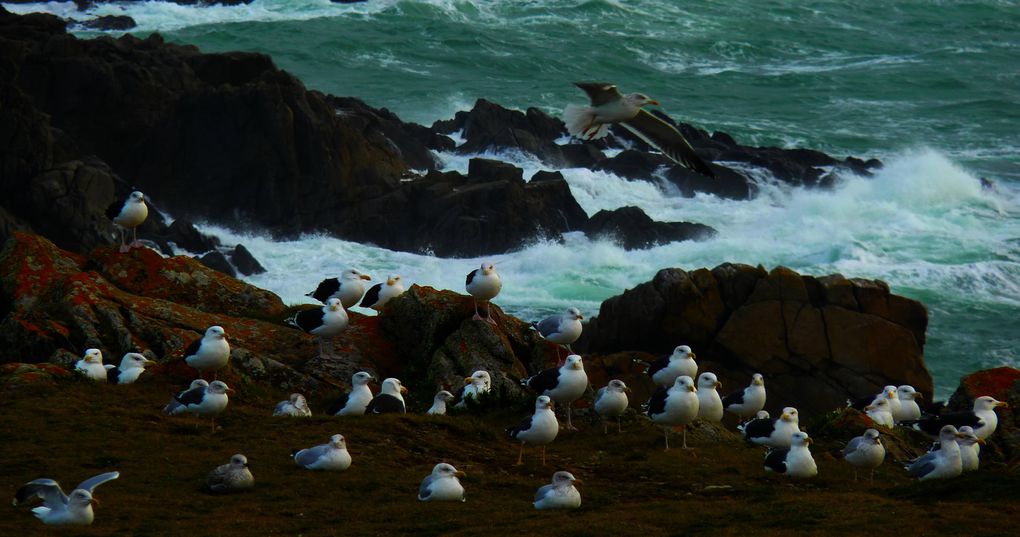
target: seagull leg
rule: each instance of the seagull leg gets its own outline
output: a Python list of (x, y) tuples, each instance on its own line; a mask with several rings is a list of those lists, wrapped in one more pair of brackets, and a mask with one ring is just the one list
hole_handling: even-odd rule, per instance
[(475, 313), (473, 317), (471, 318), (474, 320), (483, 320), (479, 313), (477, 299), (473, 299), (474, 303)]
[(872, 468), (870, 473), (869, 482), (873, 483), (874, 478), (874, 474), (875, 470), (876, 469)]
[(602, 418), (602, 422), (604, 427), (604, 435), (607, 435), (608, 433), (608, 426), (605, 420), (605, 418)]
[(486, 315), (485, 320), (489, 323), (494, 326), (496, 325), (496, 321), (491, 317), (490, 310), (490, 302), (486, 301)]
[(854, 473), (854, 477), (855, 477), (854, 481), (857, 482), (858, 480), (858, 472), (856, 468), (855, 467)]
[(523, 441), (520, 445), (519, 456), (517, 461), (516, 464), (518, 466), (523, 464), (523, 459), (522, 461), (524, 444)]
[(683, 444), (682, 448), (685, 449), (691, 449), (687, 446), (686, 439), (686, 425), (682, 425), (683, 433)]
[(543, 443), (542, 448), (542, 462), (543, 466), (546, 466), (546, 447)]
[(126, 244), (126, 234), (124, 228), (120, 228), (121, 240), (120, 253), (125, 253), (130, 251), (130, 247)]
[(214, 414), (211, 418), (212, 432), (214, 435), (216, 431), (215, 419), (215, 415)]
[(565, 428), (568, 430), (574, 431), (578, 430), (572, 425), (571, 414), (571, 402), (566, 402), (566, 410), (567, 424)]
[(622, 434), (622, 416), (618, 416), (618, 434)]
[(665, 427), (663, 428), (665, 439), (665, 447), (664, 451), (668, 451), (669, 449), (669, 445), (668, 441), (669, 435), (669, 428)]
[(129, 245), (133, 248), (138, 248), (142, 247), (142, 244), (138, 241), (137, 236), (137, 227), (133, 228), (132, 227), (133, 236), (132, 243)]

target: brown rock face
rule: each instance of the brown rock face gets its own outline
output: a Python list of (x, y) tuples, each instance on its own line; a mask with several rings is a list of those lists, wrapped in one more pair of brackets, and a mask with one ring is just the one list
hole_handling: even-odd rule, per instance
[(632, 350), (665, 354), (681, 343), (690, 345), (698, 355), (700, 371), (714, 371), (726, 385), (723, 394), (744, 387), (752, 373), (765, 374), (769, 408), (796, 406), (805, 415), (817, 414), (842, 405), (846, 398), (875, 392), (888, 384), (910, 384), (930, 397), (933, 383), (922, 358), (928, 314), (921, 303), (891, 294), (883, 282), (846, 279), (838, 275), (819, 278), (803, 276), (781, 266), (768, 273), (761, 267), (727, 264), (708, 270), (663, 269), (653, 279), (604, 302), (596, 319), (591, 320), (576, 348), (598, 353)]
[(973, 402), (977, 397), (990, 396), (1000, 401), (1008, 403), (1009, 407), (999, 407), (996, 411), (999, 417), (997, 430), (988, 440), (988, 445), (982, 451), (982, 458), (986, 460), (992, 458), (1005, 461), (1012, 469), (1020, 468), (1020, 412), (1016, 409), (1020, 409), (1020, 370), (1010, 367), (999, 367), (973, 373), (962, 378), (960, 385), (949, 400), (948, 407), (953, 410), (969, 410), (973, 408)]

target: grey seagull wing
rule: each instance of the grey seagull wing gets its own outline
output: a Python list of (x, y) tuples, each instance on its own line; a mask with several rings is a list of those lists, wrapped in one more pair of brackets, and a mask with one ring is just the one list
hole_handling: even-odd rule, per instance
[(856, 451), (860, 445), (862, 441), (862, 437), (858, 436), (849, 441), (845, 447), (843, 451), (843, 455), (845, 456)]
[(616, 85), (606, 83), (592, 82), (575, 82), (574, 84), (585, 92), (589, 96), (592, 106), (600, 106), (623, 98)]
[(544, 319), (536, 324), (535, 327), (543, 337), (547, 337), (560, 331), (560, 326), (562, 322), (562, 315), (555, 315)]
[(329, 447), (326, 445), (319, 445), (298, 451), (294, 456), (296, 463), (302, 466), (307, 466), (314, 463), (324, 454)]
[(429, 475), (424, 478), (420, 486), (418, 498), (419, 500), (423, 500), (428, 498), (431, 494), (431, 490), (429, 490), (429, 486), (433, 480), (433, 476)]
[(548, 494), (555, 488), (552, 484), (548, 484), (539, 488), (536, 493), (534, 501), (537, 502), (544, 498)]
[(619, 123), (647, 143), (663, 152), (667, 157), (684, 166), (709, 177), (715, 177), (714, 173), (711, 169), (698, 155), (690, 144), (676, 128), (642, 108), (635, 117), (627, 121)]
[(87, 490), (91, 493), (98, 486), (106, 482), (119, 478), (119, 472), (115, 471), (101, 474), (88, 478), (79, 484), (75, 489), (82, 489)]
[(44, 478), (31, 481), (20, 487), (16, 493), (14, 504), (23, 503), (28, 500), (35, 497), (42, 498), (44, 506), (54, 509), (68, 504), (68, 498), (55, 480)]

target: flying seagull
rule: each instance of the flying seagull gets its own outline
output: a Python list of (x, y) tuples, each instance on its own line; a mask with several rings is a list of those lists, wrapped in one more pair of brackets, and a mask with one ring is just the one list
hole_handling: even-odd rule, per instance
[(575, 82), (575, 85), (587, 93), (591, 101), (591, 106), (569, 105), (564, 109), (564, 120), (571, 135), (586, 140), (598, 139), (607, 135), (610, 124), (619, 124), (653, 147), (659, 150), (669, 158), (677, 163), (709, 177), (714, 177), (714, 173), (706, 163), (702, 160), (681, 133), (671, 124), (643, 109), (646, 104), (658, 105), (658, 102), (641, 93), (621, 94), (616, 85), (604, 83), (584, 82)]

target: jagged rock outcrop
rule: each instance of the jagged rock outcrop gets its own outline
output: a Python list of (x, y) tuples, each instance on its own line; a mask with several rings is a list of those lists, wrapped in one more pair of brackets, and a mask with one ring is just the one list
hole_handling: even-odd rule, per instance
[(1012, 367), (1005, 366), (974, 372), (962, 378), (959, 386), (947, 403), (948, 410), (972, 410), (974, 399), (986, 395), (1007, 403), (1010, 407), (1000, 407), (996, 409), (999, 419), (997, 430), (988, 440), (988, 444), (982, 450), (982, 459), (986, 460), (991, 459), (1004, 460), (1011, 469), (1020, 468), (1020, 406), (1020, 370)]
[(601, 210), (590, 218), (583, 231), (590, 237), (597, 238), (601, 237), (614, 239), (627, 250), (644, 249), (672, 242), (688, 240), (703, 240), (715, 236), (717, 232), (708, 225), (686, 222), (655, 222), (639, 208), (628, 206), (609, 211)]
[(876, 392), (888, 384), (911, 384), (930, 397), (933, 383), (923, 359), (927, 312), (919, 302), (892, 294), (883, 282), (845, 278), (839, 275), (821, 277), (803, 276), (781, 266), (771, 271), (746, 265), (724, 264), (710, 270), (663, 269), (650, 281), (603, 302), (598, 317), (591, 320), (575, 348), (594, 353), (612, 353), (626, 349), (665, 354), (681, 343), (690, 345), (698, 355), (701, 371), (715, 371), (730, 390), (745, 386), (751, 374), (759, 372), (765, 375), (771, 407), (795, 406), (808, 416), (843, 405), (846, 398)]

